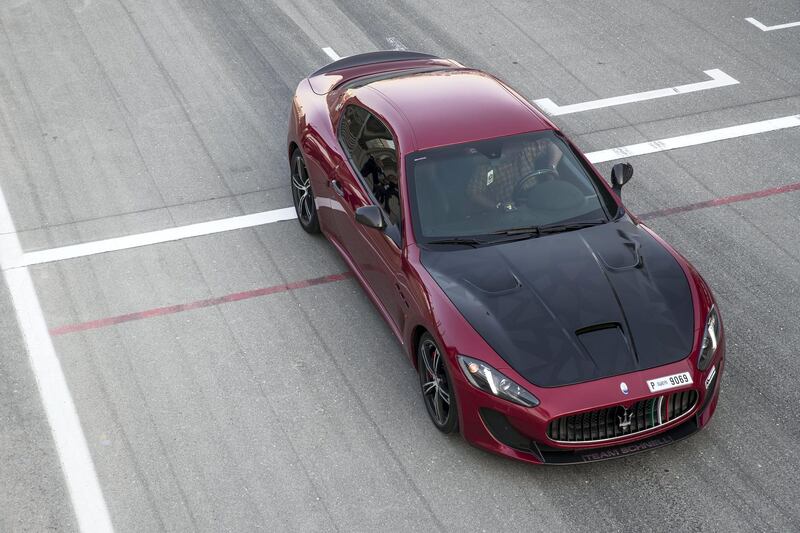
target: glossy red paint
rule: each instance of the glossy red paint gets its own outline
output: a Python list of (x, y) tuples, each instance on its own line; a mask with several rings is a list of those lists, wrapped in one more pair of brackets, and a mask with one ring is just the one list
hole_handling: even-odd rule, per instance
[[(687, 275), (693, 299), (695, 335), (693, 349), (683, 360), (656, 368), (563, 387), (545, 388), (535, 386), (509, 367), (464, 318), (422, 265), (408, 215), (402, 218), (402, 246), (397, 246), (385, 233), (356, 224), (352, 217), (356, 208), (374, 203), (351, 167), (335, 134), (344, 108), (353, 102), (367, 109), (391, 129), (398, 153), (401, 200), (404, 215), (410, 212), (403, 165), (406, 154), (431, 147), (547, 129), (558, 129), (529, 103), (496, 78), (449, 60), (429, 59), (363, 65), (325, 73), (300, 81), (293, 103), (288, 136), (288, 154), (298, 147), (306, 158), (322, 232), (337, 249), (403, 346), (412, 364), (416, 365), (416, 343), (422, 331), (430, 332), (444, 350), (454, 392), (457, 399), (460, 431), (468, 442), (483, 449), (531, 463), (545, 462), (535, 451), (515, 449), (499, 441), (486, 426), (478, 411), (484, 407), (502, 413), (517, 432), (550, 450), (602, 450), (628, 443), (645, 441), (675, 428), (671, 422), (641, 434), (623, 437), (601, 445), (571, 445), (551, 442), (546, 433), (549, 421), (557, 417), (621, 404), (629, 405), (638, 400), (653, 397), (646, 385), (648, 379), (685, 371), (691, 374), (700, 399), (679, 425), (691, 420), (699, 428), (707, 424), (716, 407), (725, 348), (723, 335), (711, 367), (718, 371), (712, 390), (705, 390), (704, 382), (709, 372), (700, 372), (696, 366), (707, 314), (715, 299), (699, 274), (685, 259), (648, 229), (674, 256)], [(534, 394), (542, 403), (535, 408), (524, 408), (477, 389), (468, 382), (456, 361), (460, 353), (486, 362)], [(354, 84), (348, 82), (390, 71), (434, 68), (439, 70)], [(580, 155), (621, 207), (621, 201), (577, 148)], [(631, 391), (625, 397), (620, 390), (620, 381), (626, 381)], [(344, 190), (341, 195), (334, 191), (332, 180)]]
[(418, 75), (374, 82), (368, 86), (392, 104), (384, 107), (376, 100), (370, 99), (373, 104), (380, 107), (390, 124), (394, 124), (411, 152), (435, 147), (547, 129), (551, 128), (549, 122), (513, 91), (488, 74), (478, 71), (466, 69), (448, 69), (424, 75)]

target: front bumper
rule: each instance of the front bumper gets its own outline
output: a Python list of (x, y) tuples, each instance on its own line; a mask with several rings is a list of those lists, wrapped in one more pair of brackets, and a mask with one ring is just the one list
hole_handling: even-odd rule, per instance
[[(467, 441), (485, 450), (535, 464), (569, 464), (596, 461), (620, 457), (664, 446), (685, 438), (707, 425), (716, 408), (724, 363), (724, 345), (707, 372), (700, 372), (687, 360), (657, 368), (587, 383), (551, 389), (540, 389), (535, 392), (542, 402), (537, 408), (525, 408), (497, 398), (476, 389), (460, 376), (455, 380), (460, 414), (461, 431)], [(565, 443), (552, 441), (546, 433), (550, 421), (565, 415), (615, 405), (632, 403), (656, 395), (649, 392), (645, 385), (648, 379), (689, 370), (694, 378), (691, 388), (697, 391), (699, 396), (696, 404), (687, 415), (677, 420), (641, 433), (618, 438), (601, 444)], [(631, 394), (623, 398), (618, 384), (625, 380), (631, 388)], [(715, 367), (715, 375), (706, 388), (705, 382), (711, 369)]]

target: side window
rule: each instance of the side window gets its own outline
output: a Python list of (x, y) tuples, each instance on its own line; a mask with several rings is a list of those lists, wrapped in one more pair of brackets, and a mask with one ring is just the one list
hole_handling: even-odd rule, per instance
[(363, 151), (358, 144), (358, 140), (361, 135), (369, 114), (365, 109), (350, 105), (345, 108), (339, 127), (339, 139), (342, 146), (352, 161), (354, 165), (358, 166), (363, 156)]
[(364, 185), (388, 216), (390, 224), (399, 226), (401, 219), (401, 212), (398, 164), (396, 146), (390, 131), (382, 122), (362, 108), (351, 105), (346, 108), (340, 127), (339, 135), (343, 148), (347, 150), (353, 165), (362, 178)]
[(373, 195), (389, 216), (391, 224), (399, 225), (401, 218), (397, 155), (394, 140), (388, 128), (379, 120), (373, 116), (369, 116), (359, 142), (364, 149), (365, 160), (360, 168), (360, 172), (366, 183), (371, 188)]

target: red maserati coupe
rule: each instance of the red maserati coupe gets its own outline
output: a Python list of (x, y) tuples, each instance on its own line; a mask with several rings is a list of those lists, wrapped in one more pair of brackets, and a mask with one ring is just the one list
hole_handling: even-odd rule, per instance
[(495, 77), (450, 60), (413, 52), (375, 52), (348, 57), (327, 65), (300, 82), (293, 100), (288, 135), (292, 193), (299, 223), (307, 232), (322, 232), (339, 251), (402, 345), (418, 372), (422, 398), (433, 424), (444, 433), (460, 432), (467, 441), (481, 448), (532, 463), (573, 463), (617, 457), (669, 444), (706, 426), (716, 409), (725, 350), (722, 322), (710, 289), (693, 266), (624, 207), (619, 196), (634, 169), (623, 162), (612, 167), (610, 187), (572, 142), (526, 100)]

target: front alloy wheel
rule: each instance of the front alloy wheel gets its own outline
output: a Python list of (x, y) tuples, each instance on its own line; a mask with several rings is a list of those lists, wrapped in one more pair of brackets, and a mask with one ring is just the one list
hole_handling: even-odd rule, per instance
[(303, 157), (298, 148), (292, 153), (291, 164), (291, 188), (294, 206), (301, 226), (307, 233), (319, 233), (320, 230), (315, 203), (308, 171), (305, 165)]
[(444, 433), (449, 434), (458, 430), (458, 412), (456, 406), (455, 396), (452, 391), (448, 370), (442, 352), (433, 338), (430, 334), (425, 333), (420, 340), (418, 347), (418, 365), (420, 381), (424, 402), (429, 415), (435, 426)]

